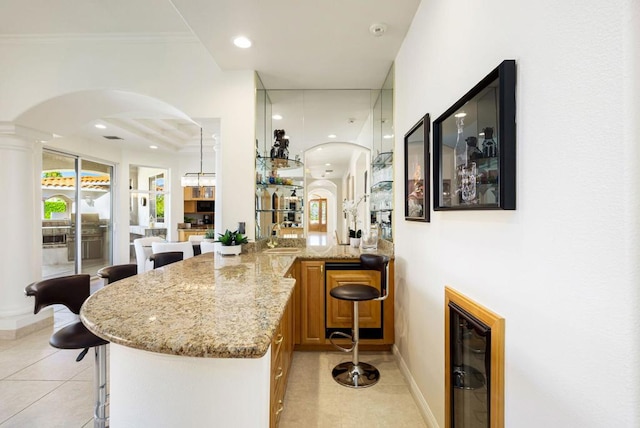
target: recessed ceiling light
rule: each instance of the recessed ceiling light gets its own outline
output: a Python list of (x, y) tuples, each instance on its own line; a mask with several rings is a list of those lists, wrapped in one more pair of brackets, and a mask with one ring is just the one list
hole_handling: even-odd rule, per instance
[(99, 129), (105, 129), (107, 128), (106, 125), (98, 123), (99, 124), (95, 124), (94, 126)]
[(337, 136), (334, 134), (330, 134), (329, 133), (328, 138), (333, 139), (335, 139)]
[(244, 36), (238, 36), (240, 37), (236, 37), (233, 41), (234, 45), (240, 48), (246, 49), (252, 46), (252, 44), (251, 40)]
[(456, 114), (453, 116), (457, 118), (462, 118), (466, 116), (466, 113), (465, 112), (461, 112)]
[(319, 147), (315, 150), (320, 151), (322, 150), (322, 147)]
[(325, 163), (325, 166), (331, 166), (331, 164), (329, 163)]
[(150, 145), (149, 148), (152, 149), (158, 149), (158, 146), (154, 145)]
[(280, 120), (284, 117), (278, 114), (274, 114), (272, 117), (272, 119), (276, 120)]
[(390, 139), (394, 137), (394, 135), (392, 134), (386, 134), (388, 135), (384, 135), (383, 138), (386, 139)]

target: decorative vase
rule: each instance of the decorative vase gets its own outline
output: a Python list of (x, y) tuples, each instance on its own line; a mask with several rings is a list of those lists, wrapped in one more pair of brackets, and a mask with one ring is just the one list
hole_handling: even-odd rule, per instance
[(220, 245), (219, 249), (219, 253), (224, 256), (225, 255), (239, 255), (241, 252), (241, 244), (237, 245), (232, 245), (228, 246)]

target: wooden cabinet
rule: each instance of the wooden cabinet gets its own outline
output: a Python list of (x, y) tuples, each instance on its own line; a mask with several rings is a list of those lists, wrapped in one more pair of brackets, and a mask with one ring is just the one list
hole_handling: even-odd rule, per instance
[(325, 334), (324, 297), (325, 293), (324, 286), (324, 261), (302, 261), (300, 265), (300, 322), (300, 344), (305, 345), (311, 345), (315, 344), (320, 345), (325, 343)]
[(189, 240), (189, 236), (196, 235), (205, 235), (207, 230), (208, 229), (178, 229), (178, 240), (182, 242), (183, 241), (187, 241)]
[[(296, 287), (294, 291), (294, 343), (299, 350), (334, 350), (327, 337), (327, 331), (352, 328), (353, 306), (351, 302), (335, 299), (329, 295), (330, 289), (343, 283), (362, 283), (380, 287), (380, 274), (376, 271), (352, 269), (348, 270), (325, 270), (325, 261), (301, 261), (296, 264)], [(360, 329), (378, 330), (369, 338), (361, 338), (361, 350), (389, 350), (394, 341), (394, 259), (389, 264), (389, 277), (388, 281), (389, 297), (384, 301), (359, 302)], [(338, 263), (345, 262), (338, 260), (327, 260), (327, 262)]]
[(184, 201), (210, 200), (215, 200), (215, 187), (211, 186), (203, 187), (192, 187), (184, 187), (183, 190)]
[(197, 212), (197, 206), (196, 201), (192, 200), (190, 201), (184, 201), (184, 213), (187, 214), (192, 214)]
[[(331, 289), (341, 285), (353, 283), (366, 284), (374, 287), (380, 290), (380, 273), (376, 271), (364, 270), (328, 270), (326, 274), (326, 328), (352, 328), (353, 324), (353, 303), (349, 301), (340, 300), (333, 298), (330, 294)], [(382, 301), (366, 301), (359, 303), (359, 322), (360, 328), (382, 328), (382, 319), (381, 315), (382, 305)]]
[[(197, 201), (211, 201), (215, 200), (215, 187), (210, 186), (208, 187), (183, 187), (184, 207), (184, 214), (194, 214), (198, 213)], [(203, 214), (212, 214), (212, 212), (206, 212)]]
[(293, 339), (294, 327), (293, 323), (294, 307), (294, 300), (292, 296), (289, 301), (285, 309), (281, 320), (274, 334), (271, 345), (271, 390), (270, 413), (270, 427), (273, 428), (277, 427), (280, 415), (284, 409), (284, 397), (293, 351)]

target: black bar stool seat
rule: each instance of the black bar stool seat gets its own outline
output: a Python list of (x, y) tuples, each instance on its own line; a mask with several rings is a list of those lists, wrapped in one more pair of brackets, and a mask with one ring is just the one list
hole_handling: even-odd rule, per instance
[(380, 297), (380, 291), (372, 286), (363, 284), (346, 284), (334, 288), (330, 290), (330, 295), (335, 298), (348, 301), (367, 301), (376, 299)]
[(97, 336), (89, 331), (82, 322), (76, 322), (66, 326), (59, 330), (51, 336), (49, 342), (53, 347), (61, 349), (81, 349), (94, 347), (108, 344), (109, 342)]

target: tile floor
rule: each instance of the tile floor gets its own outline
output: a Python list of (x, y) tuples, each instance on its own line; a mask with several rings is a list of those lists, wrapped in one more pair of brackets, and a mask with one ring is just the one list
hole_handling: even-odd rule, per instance
[[(75, 316), (60, 306), (55, 312), (53, 328), (46, 328), (16, 340), (0, 340), (0, 428), (81, 427), (92, 427), (93, 397), (93, 352), (89, 352), (81, 362), (74, 361), (79, 351), (58, 350), (48, 345), (48, 339), (52, 332), (73, 320)], [(281, 416), (280, 428), (317, 427), (345, 428), (350, 427), (426, 427), (392, 353), (362, 353), (362, 360), (374, 364), (381, 372), (381, 380), (376, 386), (357, 390), (338, 385), (330, 375), (332, 367), (349, 358), (347, 354), (328, 352), (295, 352), (292, 364), (285, 400), (285, 408)]]
[(374, 365), (381, 373), (380, 381), (376, 385), (362, 389), (355, 389), (342, 386), (333, 380), (331, 373), (334, 366), (350, 359), (348, 354), (334, 352), (294, 352), (285, 398), (285, 407), (280, 420), (279, 428), (317, 427), (322, 428), (352, 428), (356, 427), (379, 428), (412, 428), (427, 427), (410, 392), (405, 379), (399, 369), (394, 356), (390, 353), (370, 353), (362, 352), (360, 360)]

